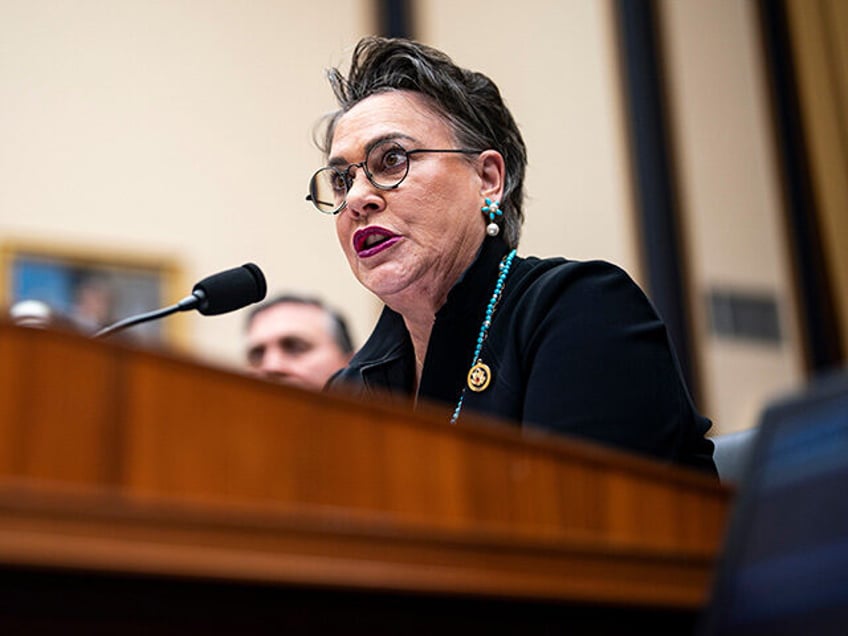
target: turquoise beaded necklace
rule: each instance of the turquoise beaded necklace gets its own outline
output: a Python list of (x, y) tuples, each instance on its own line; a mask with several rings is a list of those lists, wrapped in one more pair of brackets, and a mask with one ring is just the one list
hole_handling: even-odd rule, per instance
[(499, 266), (500, 272), (493, 293), (486, 309), (485, 316), (481, 325), (471, 366), (467, 379), (467, 384), (463, 388), (457, 404), (450, 421), (451, 424), (455, 424), (459, 418), (467, 387), (478, 393), (487, 388), (491, 379), (491, 370), (479, 359), (483, 344), (486, 340), (496, 307), (501, 295), (514, 258), (517, 250), (513, 249), (504, 257)]

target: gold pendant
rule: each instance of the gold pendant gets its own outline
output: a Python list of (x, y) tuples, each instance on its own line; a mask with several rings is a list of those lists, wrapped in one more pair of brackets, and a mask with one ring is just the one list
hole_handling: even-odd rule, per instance
[(467, 384), (469, 389), (475, 392), (482, 392), (489, 386), (492, 375), (490, 368), (484, 363), (479, 361), (472, 366), (468, 373), (467, 380)]

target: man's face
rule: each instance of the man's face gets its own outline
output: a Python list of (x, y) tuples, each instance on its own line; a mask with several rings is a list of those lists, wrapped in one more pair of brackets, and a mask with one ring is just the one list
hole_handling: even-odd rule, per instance
[(297, 303), (281, 303), (267, 309), (254, 316), (247, 330), (247, 362), (249, 370), (261, 377), (313, 390), (321, 390), (326, 382), (333, 373), (347, 365), (350, 357), (339, 349), (331, 334), (331, 318), (320, 308), (313, 305)]

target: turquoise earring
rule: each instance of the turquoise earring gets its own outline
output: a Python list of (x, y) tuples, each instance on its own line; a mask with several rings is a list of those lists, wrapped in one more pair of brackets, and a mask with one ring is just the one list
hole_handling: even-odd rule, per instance
[(499, 225), (495, 222), (496, 217), (503, 217), (503, 212), (500, 208), (500, 201), (493, 201), (487, 197), (485, 200), (485, 205), (481, 208), (481, 212), (486, 216), (488, 216), (490, 222), (487, 226), (486, 231), (488, 235), (493, 237), (498, 235), (500, 231)]

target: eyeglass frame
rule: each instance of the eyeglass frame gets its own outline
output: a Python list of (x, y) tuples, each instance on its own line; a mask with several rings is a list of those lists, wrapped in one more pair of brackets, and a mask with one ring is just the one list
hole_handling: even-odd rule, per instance
[[(407, 150), (398, 142), (391, 140), (384, 140), (369, 148), (363, 161), (349, 164), (343, 170), (336, 166), (328, 165), (318, 169), (310, 178), (309, 185), (310, 193), (306, 195), (306, 200), (311, 202), (320, 213), (334, 216), (339, 214), (347, 205), (347, 195), (352, 187), (355, 176), (350, 176), (351, 168), (362, 168), (369, 183), (379, 190), (388, 191), (398, 188), (408, 176), (411, 163), (407, 160), (404, 174), (395, 184), (387, 186), (377, 183), (367, 165), (369, 157), (374, 150), (384, 144), (393, 144), (398, 148), (403, 151), (407, 159), (413, 154), (428, 153), (477, 154), (484, 152), (484, 150), (462, 149), (433, 149), (419, 148)], [(345, 197), (338, 207), (331, 211), (327, 212), (320, 208), (313, 196), (314, 189), (313, 185), (318, 175), (327, 170), (332, 170), (343, 178), (345, 185)]]

